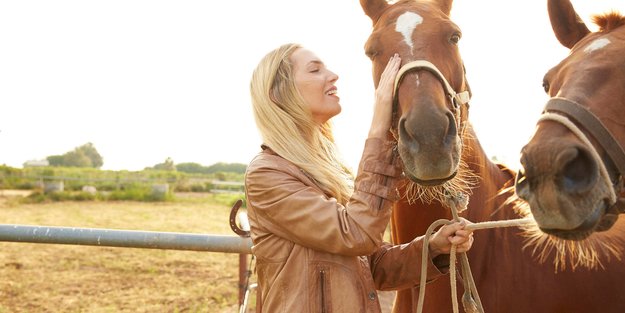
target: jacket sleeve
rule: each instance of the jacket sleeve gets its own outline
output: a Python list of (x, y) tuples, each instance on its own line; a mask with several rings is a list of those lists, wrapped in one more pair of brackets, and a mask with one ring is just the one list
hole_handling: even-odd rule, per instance
[(299, 245), (326, 252), (344, 255), (370, 255), (382, 244), (382, 237), (390, 218), (390, 206), (396, 194), (394, 186), (395, 180), (401, 173), (401, 169), (394, 165), (391, 150), (391, 146), (379, 139), (367, 139), (365, 145), (357, 176), (354, 183), (354, 192), (345, 207), (337, 202), (335, 198), (328, 197), (313, 183), (304, 183), (305, 176), (300, 169), (287, 162), (278, 162), (265, 159), (255, 159), (248, 168), (245, 179), (247, 200), (250, 219), (255, 219), (255, 223), (270, 233), (287, 239)]
[[(375, 253), (369, 256), (369, 260), (372, 274), (377, 289), (382, 290), (393, 290), (409, 288), (418, 286), (422, 275), (426, 275), (426, 282), (432, 281), (442, 276), (448, 272), (448, 263), (442, 262), (442, 265), (435, 265), (431, 258), (426, 259), (427, 264), (425, 273), (421, 273), (422, 265), (422, 258), (423, 240), (424, 236), (419, 236), (410, 242), (399, 245), (393, 245), (386, 243), (379, 248)], [(440, 255), (444, 257), (447, 255)]]

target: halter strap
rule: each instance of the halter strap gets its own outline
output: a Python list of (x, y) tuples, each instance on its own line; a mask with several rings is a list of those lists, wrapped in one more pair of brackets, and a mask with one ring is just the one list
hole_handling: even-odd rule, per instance
[(454, 99), (454, 105), (456, 106), (467, 104), (470, 99), (469, 91), (465, 91), (457, 93), (455, 91), (451, 86), (443, 75), (438, 69), (435, 65), (428, 61), (424, 60), (416, 60), (405, 64), (401, 67), (395, 79), (394, 88), (395, 93), (404, 75), (408, 72), (412, 70), (419, 69), (425, 69), (429, 71), (435, 75), (439, 80), (442, 84), (446, 93), (450, 98)]
[(597, 116), (576, 102), (563, 98), (556, 97), (549, 100), (546, 105), (544, 111), (558, 113), (566, 116), (581, 125), (598, 141), (600, 146), (604, 149), (617, 168), (621, 175), (625, 175), (625, 152), (622, 147)]
[(446, 94), (451, 100), (456, 121), (459, 130), (464, 130), (461, 124), (460, 111), (460, 106), (465, 105), (467, 106), (470, 99), (470, 95), (469, 91), (456, 92), (436, 66), (432, 63), (426, 60), (416, 60), (407, 63), (402, 66), (395, 77), (393, 92), (393, 96), (392, 121), (393, 125), (391, 131), (396, 140), (399, 138), (398, 135), (393, 128), (397, 125), (396, 121), (399, 102), (398, 95), (398, 88), (401, 81), (407, 72), (414, 70), (424, 69), (427, 70), (435, 75), (441, 83)]
[[(554, 97), (548, 101), (542, 115), (538, 121), (551, 120), (557, 122), (566, 127), (576, 135), (585, 145), (589, 147), (594, 158), (599, 161), (599, 171), (608, 184), (613, 186), (609, 193), (610, 195), (610, 206), (618, 212), (625, 213), (625, 199), (623, 192), (625, 191), (623, 178), (625, 174), (625, 153), (614, 137), (596, 115), (576, 102), (564, 98)], [(599, 144), (606, 152), (611, 160), (617, 168), (619, 176), (617, 182), (613, 183), (608, 175), (606, 166), (598, 154), (596, 149), (581, 129), (574, 122), (580, 125), (597, 140)]]

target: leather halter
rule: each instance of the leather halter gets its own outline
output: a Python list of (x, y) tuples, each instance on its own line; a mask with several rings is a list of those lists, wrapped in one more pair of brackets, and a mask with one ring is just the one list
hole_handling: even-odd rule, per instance
[(468, 103), (470, 99), (470, 94), (467, 90), (458, 93), (454, 90), (446, 79), (436, 66), (430, 62), (425, 60), (416, 60), (404, 64), (400, 69), (395, 79), (393, 91), (393, 104), (392, 123), (393, 123), (391, 131), (395, 139), (398, 140), (398, 134), (395, 132), (399, 121), (395, 122), (398, 118), (397, 113), (399, 104), (398, 93), (399, 84), (407, 72), (418, 70), (426, 70), (434, 74), (441, 83), (443, 87), (445, 94), (449, 98), (452, 105), (452, 110), (454, 114), (458, 130), (462, 133), (463, 126), (462, 128), (460, 117), (461, 112), (460, 107), (465, 104), (468, 108)]
[(600, 162), (600, 170), (605, 171), (606, 168), (605, 163), (598, 155), (595, 148), (581, 131), (572, 123), (566, 123), (572, 121), (579, 125), (596, 140), (599, 146), (606, 152), (608, 157), (616, 167), (618, 172), (617, 182), (612, 182), (609, 177), (605, 178), (613, 185), (615, 199), (611, 199), (612, 203), (610, 209), (614, 209), (621, 213), (625, 213), (625, 197), (622, 195), (625, 190), (624, 184), (625, 164), (625, 152), (623, 148), (598, 117), (589, 110), (576, 102), (564, 98), (554, 97), (549, 100), (546, 105), (540, 120), (552, 120), (564, 125), (572, 131), (593, 150), (593, 153)]

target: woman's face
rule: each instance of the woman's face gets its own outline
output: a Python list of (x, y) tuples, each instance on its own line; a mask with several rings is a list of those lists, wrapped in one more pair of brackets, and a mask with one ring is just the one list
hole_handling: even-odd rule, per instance
[(334, 84), (338, 80), (338, 76), (334, 73), (326, 68), (323, 62), (312, 52), (303, 48), (298, 48), (291, 54), (290, 59), (294, 66), (294, 79), (296, 87), (308, 105), (312, 114), (313, 120), (318, 123), (322, 124), (341, 112), (340, 99), (337, 95), (337, 89)]

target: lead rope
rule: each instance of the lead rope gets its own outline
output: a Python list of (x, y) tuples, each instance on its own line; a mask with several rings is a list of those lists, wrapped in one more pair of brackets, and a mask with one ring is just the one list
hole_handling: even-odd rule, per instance
[[(430, 237), (438, 227), (460, 221), (458, 214), (466, 209), (468, 204), (468, 196), (462, 192), (455, 195), (448, 195), (446, 201), (452, 212), (453, 220), (441, 219), (437, 220), (431, 224), (425, 234), (422, 253), (421, 275), (420, 279), (417, 309), (417, 313), (422, 313), (425, 293), (427, 267), (429, 250), (429, 243)], [(465, 293), (464, 291), (462, 300), (464, 311), (468, 313), (485, 313), (475, 283), (465, 251), (464, 252), (460, 253), (461, 267)], [(517, 227), (536, 223), (532, 218), (521, 218), (517, 219), (484, 222), (469, 224), (464, 228), (468, 230), (474, 230), (507, 227)], [(459, 313), (456, 285), (457, 285), (456, 279), (456, 245), (452, 245), (450, 253), (450, 276), (451, 294), (453, 313)]]

